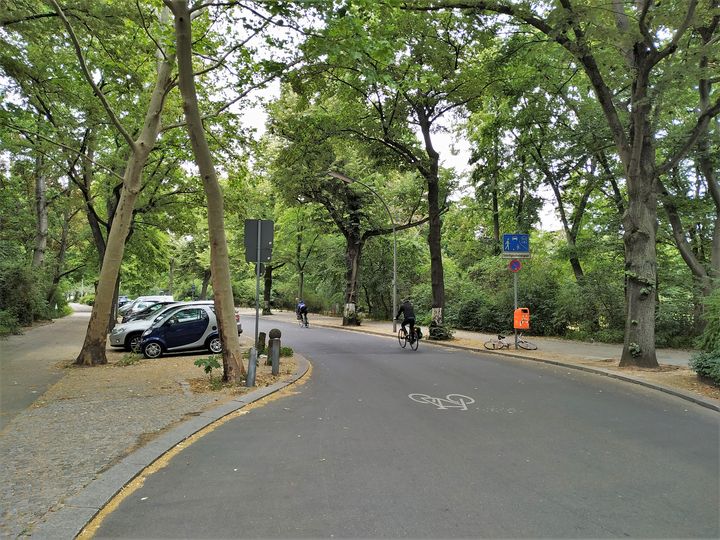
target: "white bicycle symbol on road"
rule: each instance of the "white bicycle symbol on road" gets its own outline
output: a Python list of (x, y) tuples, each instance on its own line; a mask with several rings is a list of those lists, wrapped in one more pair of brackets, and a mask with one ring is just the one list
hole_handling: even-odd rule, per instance
[(467, 406), (475, 402), (474, 398), (459, 394), (449, 394), (444, 398), (433, 397), (425, 394), (414, 393), (408, 395), (409, 398), (419, 403), (436, 405), (437, 408), (442, 410), (455, 408), (462, 410), (467, 410)]

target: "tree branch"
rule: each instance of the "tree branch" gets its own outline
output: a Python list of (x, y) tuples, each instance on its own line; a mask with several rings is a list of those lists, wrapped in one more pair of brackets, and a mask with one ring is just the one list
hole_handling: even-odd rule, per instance
[(110, 119), (113, 124), (123, 137), (133, 151), (137, 150), (137, 145), (130, 135), (121, 124), (102, 91), (93, 80), (86, 63), (78, 40), (71, 25), (56, 0), (49, 0), (62, 20), (67, 30), (74, 47), (82, 72), (96, 95), (100, 100)]

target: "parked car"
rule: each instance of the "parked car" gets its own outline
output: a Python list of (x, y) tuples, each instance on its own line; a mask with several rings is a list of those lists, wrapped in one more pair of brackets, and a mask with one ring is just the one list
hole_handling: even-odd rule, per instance
[(122, 295), (118, 297), (118, 307), (121, 307), (127, 304), (131, 301), (128, 296)]
[[(151, 326), (143, 332), (140, 348), (146, 358), (157, 358), (166, 353), (197, 350), (208, 350), (214, 354), (222, 353), (222, 347), (214, 305), (192, 303), (196, 305), (186, 305), (175, 307), (163, 318), (155, 320)], [(243, 331), (237, 313), (235, 313), (238, 335)]]
[(118, 309), (118, 316), (124, 316), (129, 313), (141, 311), (154, 303), (162, 301), (172, 301), (174, 300), (173, 296), (167, 295), (151, 295), (147, 296), (138, 296), (135, 300), (124, 305)]
[(124, 323), (140, 318), (146, 318), (150, 316), (154, 313), (169, 305), (179, 303), (174, 301), (159, 301), (152, 303), (148, 304), (144, 309), (135, 312), (131, 311), (122, 316), (121, 322)]
[(212, 305), (212, 301), (201, 301), (199, 302), (190, 302), (169, 304), (157, 311), (148, 315), (143, 318), (139, 318), (128, 322), (115, 325), (110, 334), (110, 345), (113, 347), (123, 347), (125, 350), (140, 353), (140, 340), (143, 332), (153, 324), (156, 320), (160, 320), (175, 308), (179, 306), (193, 303)]

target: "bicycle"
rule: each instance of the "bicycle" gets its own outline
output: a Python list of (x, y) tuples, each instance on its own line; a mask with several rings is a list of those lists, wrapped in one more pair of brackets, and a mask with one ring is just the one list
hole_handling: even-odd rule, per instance
[[(485, 342), (484, 347), (489, 350), (493, 350), (510, 349), (512, 342), (508, 340), (506, 336), (498, 334), (497, 339), (492, 339)], [(517, 340), (517, 347), (526, 350), (537, 350), (537, 345), (523, 338), (521, 333), (519, 334)]]
[(309, 323), (304, 319), (302, 315), (297, 315), (297, 320), (300, 328), (309, 328)]
[(417, 350), (419, 346), (419, 342), (421, 338), (421, 334), (419, 328), (415, 327), (415, 335), (414, 339), (410, 338), (405, 328), (401, 327), (398, 331), (398, 340), (401, 348), (405, 348), (407, 345), (409, 343), (412, 350)]

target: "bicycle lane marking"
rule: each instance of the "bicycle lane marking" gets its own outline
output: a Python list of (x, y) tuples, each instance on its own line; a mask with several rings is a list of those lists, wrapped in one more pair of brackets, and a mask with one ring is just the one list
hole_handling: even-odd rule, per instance
[(430, 396), (426, 394), (414, 393), (407, 396), (414, 401), (423, 404), (430, 404), (435, 405), (439, 410), (453, 409), (468, 410), (467, 404), (468, 405), (475, 403), (475, 399), (461, 394), (449, 394), (444, 398)]

